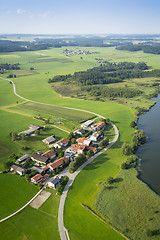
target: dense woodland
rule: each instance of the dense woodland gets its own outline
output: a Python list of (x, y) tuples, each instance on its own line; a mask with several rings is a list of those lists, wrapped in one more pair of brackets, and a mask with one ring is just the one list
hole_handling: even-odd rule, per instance
[(75, 72), (72, 76), (71, 74), (65, 75), (59, 75), (54, 77), (48, 81), (49, 83), (54, 82), (62, 82), (64, 81), (75, 82), (75, 83), (83, 86), (101, 84), (105, 84), (121, 82), (125, 79), (132, 78), (137, 78), (146, 77), (148, 73), (148, 75), (153, 75), (151, 73), (143, 71), (148, 69), (148, 66), (144, 62), (134, 63), (129, 62), (111, 63), (108, 62), (103, 65), (102, 64), (98, 67), (95, 67), (86, 71)]
[(160, 54), (160, 44), (124, 44), (126, 45), (121, 45), (116, 47), (117, 50), (135, 51), (143, 51), (144, 53), (159, 54)]

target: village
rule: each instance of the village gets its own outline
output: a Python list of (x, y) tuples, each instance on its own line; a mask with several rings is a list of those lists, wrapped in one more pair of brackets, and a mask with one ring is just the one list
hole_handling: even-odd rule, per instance
[[(106, 135), (103, 133), (107, 123), (105, 119), (96, 123), (93, 120), (89, 120), (83, 123), (80, 128), (70, 133), (68, 138), (64, 138), (56, 141), (56, 136), (52, 135), (42, 140), (42, 142), (48, 146), (49, 150), (45, 152), (39, 151), (30, 155), (25, 153), (19, 158), (16, 161), (10, 168), (10, 173), (15, 173), (21, 176), (25, 176), (28, 181), (41, 187), (48, 187), (54, 189), (58, 186), (62, 184), (64, 179), (61, 173), (65, 169), (69, 166), (70, 162), (74, 162), (74, 159), (80, 155), (80, 154), (84, 154), (88, 159), (100, 150), (100, 146), (103, 141), (105, 141)], [(25, 136), (26, 138), (30, 136), (34, 136), (35, 132), (46, 128), (43, 126), (39, 126), (31, 124), (28, 129), (23, 131), (18, 134), (20, 136)], [(57, 152), (61, 150), (63, 156), (59, 158)]]
[(78, 50), (78, 51), (66, 49), (66, 50), (63, 51), (63, 52), (66, 56), (77, 55), (85, 55), (96, 54), (99, 52), (91, 52), (87, 50), (88, 51), (84, 50)]

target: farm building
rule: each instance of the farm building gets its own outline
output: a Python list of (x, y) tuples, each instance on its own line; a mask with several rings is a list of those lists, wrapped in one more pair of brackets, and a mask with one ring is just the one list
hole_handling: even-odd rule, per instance
[(36, 184), (40, 183), (43, 179), (43, 176), (41, 174), (37, 174), (31, 178), (31, 182), (35, 184)]
[(93, 131), (97, 131), (104, 130), (105, 126), (105, 123), (101, 121), (99, 121), (99, 122), (91, 125), (91, 127)]
[(56, 157), (56, 152), (54, 150), (50, 150), (41, 155), (42, 156), (46, 157), (50, 160), (51, 160)]
[(30, 155), (28, 154), (26, 154), (24, 155), (18, 159), (16, 161), (17, 165), (19, 163), (21, 163), (25, 161), (30, 158)]
[(78, 134), (81, 135), (85, 134), (85, 130), (82, 128), (83, 129), (78, 129), (74, 131), (74, 134)]
[(22, 176), (25, 172), (25, 169), (21, 167), (14, 164), (13, 164), (10, 169), (10, 171), (14, 171), (13, 172), (18, 174)]
[(48, 164), (48, 167), (52, 170), (54, 170), (58, 167), (62, 166), (64, 161), (65, 163), (69, 160), (65, 157), (63, 157), (57, 160), (52, 163)]
[(60, 140), (54, 144), (54, 147), (57, 148), (62, 149), (66, 147), (69, 143), (69, 140), (66, 138), (64, 138)]
[(29, 129), (21, 132), (17, 135), (21, 136), (23, 134), (26, 136), (28, 136), (32, 134), (37, 130), (39, 130), (45, 127), (34, 125), (35, 124), (31, 124), (30, 126), (29, 124)]
[(85, 151), (86, 147), (87, 146), (82, 145), (74, 144), (71, 146), (71, 150), (74, 152), (79, 153), (77, 154), (82, 153)]
[(85, 122), (81, 125), (81, 129), (82, 128), (86, 130), (88, 130), (88, 128), (95, 122), (93, 120), (89, 120)]
[(91, 144), (91, 140), (90, 140), (86, 138), (82, 138), (78, 139), (77, 143), (80, 145), (84, 145), (89, 146)]
[(55, 135), (51, 136), (47, 138), (42, 140), (44, 143), (49, 145), (54, 143), (56, 140), (55, 136), (53, 136)]
[(50, 161), (49, 160), (47, 157), (39, 155), (40, 154), (34, 153), (31, 155), (31, 159), (36, 162), (40, 164), (46, 164)]
[(48, 182), (48, 187), (53, 188), (51, 189), (56, 189), (56, 188), (60, 183), (60, 179), (58, 177), (54, 177), (52, 181)]
[(99, 132), (95, 132), (91, 135), (90, 140), (97, 142), (99, 139), (101, 135)]

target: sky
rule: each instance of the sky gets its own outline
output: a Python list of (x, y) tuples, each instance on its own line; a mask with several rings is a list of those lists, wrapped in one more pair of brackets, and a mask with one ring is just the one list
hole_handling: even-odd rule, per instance
[(4, 0), (0, 8), (0, 33), (9, 33), (43, 34), (160, 34), (160, 16), (159, 12), (160, 8), (160, 1), (156, 0), (89, 0), (18, 0)]

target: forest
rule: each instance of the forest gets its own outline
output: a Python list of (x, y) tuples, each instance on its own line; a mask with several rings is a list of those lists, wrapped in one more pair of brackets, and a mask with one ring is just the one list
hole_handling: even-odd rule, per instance
[(116, 49), (118, 50), (133, 51), (143, 51), (144, 53), (159, 54), (160, 54), (160, 44), (135, 44), (129, 43), (131, 44), (126, 44), (117, 46)]
[[(125, 79), (134, 78), (140, 78), (149, 76), (153, 76), (153, 71), (145, 71), (143, 70), (148, 70), (148, 67), (146, 63), (142, 62), (136, 63), (128, 62), (112, 63), (108, 62), (106, 63), (102, 65), (102, 63), (99, 67), (95, 67), (86, 71), (75, 72), (72, 76), (71, 74), (65, 75), (58, 75), (48, 80), (49, 83), (56, 82), (62, 82), (64, 81), (73, 82), (79, 85), (84, 85), (82, 86), (101, 84), (107, 84), (121, 82)], [(160, 76), (160, 72), (159, 70), (157, 74), (159, 74)]]

